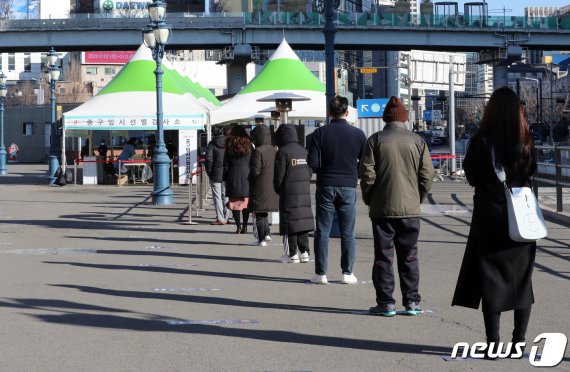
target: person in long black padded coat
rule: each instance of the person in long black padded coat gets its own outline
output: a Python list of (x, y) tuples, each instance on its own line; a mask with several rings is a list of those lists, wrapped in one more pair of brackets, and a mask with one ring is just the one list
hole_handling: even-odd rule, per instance
[(314, 230), (314, 220), (311, 207), (311, 199), (310, 184), (312, 172), (306, 161), (307, 151), (300, 145), (295, 127), (291, 124), (282, 124), (276, 132), (276, 143), (279, 148), (276, 154), (274, 172), (274, 189), (279, 195), (280, 234), (284, 236), (285, 259), (293, 263), (309, 261), (309, 232)]

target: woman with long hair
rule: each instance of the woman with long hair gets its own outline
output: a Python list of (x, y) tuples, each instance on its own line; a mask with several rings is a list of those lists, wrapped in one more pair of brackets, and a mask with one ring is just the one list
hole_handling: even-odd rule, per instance
[(224, 163), (224, 180), (226, 184), (226, 195), (229, 199), (228, 204), (228, 208), (232, 211), (233, 217), (237, 227), (236, 234), (242, 234), (247, 233), (247, 225), (249, 217), (249, 211), (248, 207), (249, 201), (249, 182), (248, 177), (250, 170), (250, 161), (253, 148), (251, 140), (243, 125), (235, 125), (230, 130), (225, 142)]
[(512, 343), (524, 342), (531, 311), (531, 306), (534, 300), (531, 280), (536, 250), (536, 242), (515, 242), (509, 238), (507, 203), (503, 184), (498, 179), (494, 167), (503, 168), (506, 174), (506, 182), (509, 187), (521, 187), (530, 185), (530, 179), (536, 169), (536, 163), (533, 140), (525, 117), (524, 109), (515, 93), (507, 87), (496, 89), (486, 107), (478, 131), (471, 140), (465, 157), (464, 166), (466, 177), (470, 185), (475, 187), (473, 215), (469, 236), (452, 304), (477, 309), (481, 301), (488, 347), (487, 353), (491, 350), (495, 351), (500, 337), (499, 330), (501, 312), (514, 310), (514, 329), (512, 333)]

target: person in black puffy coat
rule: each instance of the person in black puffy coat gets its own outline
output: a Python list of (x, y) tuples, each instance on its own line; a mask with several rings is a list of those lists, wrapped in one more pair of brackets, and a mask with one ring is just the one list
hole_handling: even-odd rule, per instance
[[(224, 158), (224, 180), (226, 184), (226, 195), (229, 199), (228, 203), (228, 207), (232, 212), (237, 227), (236, 234), (242, 234), (247, 233), (247, 225), (249, 217), (249, 179), (248, 181), (250, 163), (253, 147), (250, 139), (243, 125), (237, 125), (232, 127), (226, 140)], [(243, 224), (240, 218), (243, 217)]]
[(249, 210), (254, 213), (254, 235), (256, 240), (254, 244), (266, 246), (266, 242), (271, 240), (268, 217), (270, 212), (277, 211), (279, 207), (279, 197), (275, 192), (273, 188), (274, 168), (275, 158), (277, 150), (271, 143), (271, 131), (266, 125), (258, 125), (251, 131), (250, 135), (253, 140), (255, 147), (251, 158), (249, 178), (250, 182), (250, 205)]
[(223, 225), (227, 223), (228, 213), (226, 205), (227, 201), (225, 189), (225, 185), (223, 181), (223, 163), (225, 148), (225, 138), (222, 126), (216, 126), (212, 128), (213, 133), (213, 137), (206, 149), (206, 172), (209, 178), (211, 187), (215, 211), (216, 211), (216, 221), (212, 222), (213, 225)]
[(276, 143), (279, 148), (276, 155), (274, 173), (274, 189), (279, 195), (280, 234), (284, 236), (283, 241), (285, 253), (284, 261), (295, 263), (309, 261), (309, 232), (314, 230), (314, 220), (311, 207), (311, 199), (310, 184), (312, 172), (306, 161), (307, 151), (300, 145), (295, 127), (291, 124), (282, 124), (276, 132)]

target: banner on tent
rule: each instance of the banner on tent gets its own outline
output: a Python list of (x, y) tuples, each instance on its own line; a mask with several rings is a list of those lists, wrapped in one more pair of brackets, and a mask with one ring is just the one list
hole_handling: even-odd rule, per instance
[[(69, 117), (65, 116), (65, 126), (67, 130), (156, 130), (156, 117), (112, 117), (106, 116), (96, 117), (98, 116), (83, 117), (73, 116)], [(171, 116), (165, 115), (163, 122), (164, 128), (169, 130), (192, 129), (203, 129), (205, 119), (202, 113), (197, 115)]]
[[(178, 169), (179, 185), (188, 184), (192, 173), (196, 172), (197, 168), (197, 130), (179, 130), (178, 163)], [(192, 176), (192, 182), (196, 182), (196, 176)]]

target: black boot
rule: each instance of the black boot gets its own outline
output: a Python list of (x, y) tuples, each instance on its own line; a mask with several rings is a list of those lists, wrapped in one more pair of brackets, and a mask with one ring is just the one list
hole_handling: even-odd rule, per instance
[[(509, 357), (513, 359), (518, 359), (522, 358), (522, 355), (514, 357), (513, 355), (517, 354), (517, 348), (515, 347), (517, 343), (523, 343), (525, 342), (525, 338), (514, 338), (513, 336), (512, 343), (512, 347), (510, 352)], [(522, 345), (521, 350), (521, 351), (524, 356), (525, 347), (523, 346)]]
[[(497, 348), (498, 350), (500, 339), (491, 339), (487, 338), (487, 349), (485, 350), (484, 359), (489, 360), (495, 360), (498, 358), (496, 357), (490, 357), (489, 355), (489, 351), (495, 351), (495, 353)], [(493, 343), (493, 344), (491, 347), (491, 343)]]

